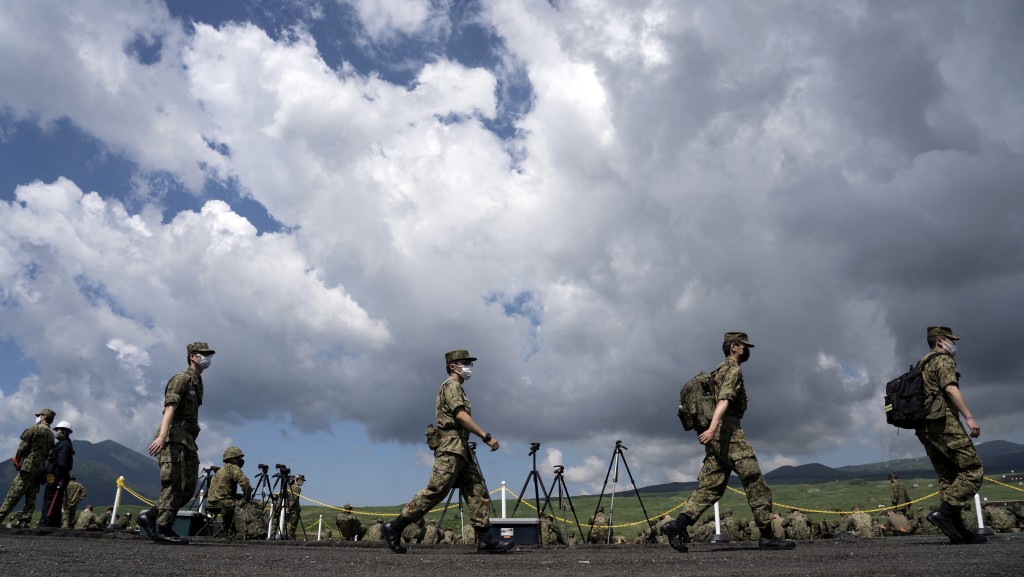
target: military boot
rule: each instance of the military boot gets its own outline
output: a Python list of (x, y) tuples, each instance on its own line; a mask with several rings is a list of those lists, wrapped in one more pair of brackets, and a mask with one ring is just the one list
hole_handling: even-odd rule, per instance
[(662, 527), (662, 533), (668, 536), (670, 546), (677, 551), (684, 553), (689, 551), (686, 543), (690, 543), (690, 539), (687, 528), (690, 523), (689, 517), (682, 513), (677, 519), (666, 523)]
[(155, 518), (156, 512), (155, 508), (142, 512), (137, 516), (136, 520), (141, 529), (145, 532), (145, 535), (155, 542), (160, 541)]
[(958, 514), (951, 519), (954, 526), (963, 539), (964, 544), (982, 544), (987, 543), (988, 540), (986, 536), (972, 533), (965, 525), (962, 515)]
[(406, 553), (407, 549), (401, 543), (403, 529), (410, 523), (400, 515), (394, 520), (383, 524), (381, 528), (381, 532), (388, 547), (395, 553)]
[(477, 553), (483, 554), (500, 553), (505, 553), (515, 549), (515, 543), (511, 541), (500, 541), (491, 536), (489, 530), (485, 530), (476, 529)]
[(957, 529), (954, 523), (954, 519), (960, 516), (960, 512), (956, 510), (948, 503), (943, 501), (938, 508), (927, 515), (927, 520), (941, 530), (949, 539), (951, 544), (963, 544), (965, 541), (964, 537)]
[(770, 525), (760, 528), (760, 536), (758, 542), (759, 549), (773, 549), (786, 550), (795, 549), (796, 545), (794, 541), (786, 539), (780, 539), (775, 536)]

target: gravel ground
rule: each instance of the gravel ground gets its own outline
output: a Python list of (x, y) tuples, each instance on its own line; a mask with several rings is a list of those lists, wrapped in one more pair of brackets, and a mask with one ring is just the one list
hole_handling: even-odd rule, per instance
[(384, 575), (449, 576), (522, 576), (687, 575), (744, 576), (769, 574), (775, 576), (824, 575), (838, 577), (889, 575), (902, 577), (951, 575), (1024, 576), (1024, 534), (997, 535), (984, 545), (950, 546), (940, 537), (911, 537), (849, 541), (804, 541), (793, 551), (759, 551), (749, 543), (718, 545), (708, 543), (692, 544), (690, 553), (679, 554), (666, 545), (589, 545), (573, 547), (546, 547), (526, 546), (506, 555), (476, 555), (474, 546), (415, 545), (404, 555), (393, 554), (381, 543), (262, 541), (233, 542), (201, 537), (188, 546), (158, 545), (137, 536), (38, 529), (14, 530), (0, 529), (0, 576), (51, 576), (94, 577), (206, 575), (241, 577), (272, 575), (295, 577), (321, 575), (355, 577)]

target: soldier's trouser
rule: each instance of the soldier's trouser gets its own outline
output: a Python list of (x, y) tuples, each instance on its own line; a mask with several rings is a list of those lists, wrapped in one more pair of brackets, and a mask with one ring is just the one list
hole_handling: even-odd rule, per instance
[(738, 426), (722, 424), (717, 436), (705, 446), (706, 454), (698, 479), (699, 487), (693, 493), (680, 512), (687, 515), (692, 521), (696, 520), (710, 507), (724, 496), (731, 471), (736, 471), (743, 485), (756, 524), (760, 529), (771, 525), (772, 494), (761, 472), (753, 449), (747, 440), (742, 429)]
[(417, 493), (403, 508), (401, 515), (407, 522), (414, 523), (421, 519), (432, 508), (446, 498), (453, 487), (457, 487), (467, 503), (470, 515), (470, 522), (475, 529), (487, 529), (490, 525), (489, 520), (491, 505), (482, 474), (475, 462), (465, 459), (459, 455), (448, 453), (435, 454), (431, 475), (426, 488)]
[(199, 462), (198, 453), (187, 449), (182, 443), (167, 443), (159, 455), (161, 491), (156, 507), (158, 511), (156, 521), (159, 526), (167, 528), (172, 527), (179, 509), (192, 497), (198, 482)]
[(73, 529), (76, 519), (76, 513), (77, 505), (74, 506), (64, 506), (62, 509), (62, 517), (61, 528), (66, 529)]
[(38, 474), (28, 474), (20, 470), (12, 481), (10, 488), (5, 499), (0, 507), (0, 522), (2, 522), (14, 507), (17, 502), (24, 496), (25, 500), (24, 506), (22, 510), (24, 520), (28, 521), (35, 509), (36, 499), (39, 489)]
[(939, 478), (941, 500), (958, 509), (970, 504), (981, 486), (984, 474), (982, 462), (969, 436), (963, 431), (950, 433), (946, 432), (930, 432), (920, 429), (916, 434), (923, 446)]

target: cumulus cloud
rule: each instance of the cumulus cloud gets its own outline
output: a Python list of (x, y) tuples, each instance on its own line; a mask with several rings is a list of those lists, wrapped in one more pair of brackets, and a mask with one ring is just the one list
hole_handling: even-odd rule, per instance
[[(425, 54), (408, 86), (323, 62), (314, 33), (302, 27), (280, 39), (252, 23), (196, 24), (187, 32), (158, 4), (137, 1), (108, 16), (90, 3), (76, 8), (81, 25), (64, 16), (43, 22), (59, 42), (0, 35), (7, 58), (0, 67), (4, 105), (16, 118), (66, 118), (147, 170), (166, 171), (196, 189), (203, 178), (230, 178), (284, 227), (262, 235), (223, 201), (163, 218), (154, 207), (128, 213), (114, 190), (84, 193), (68, 180), (24, 185), (0, 209), (0, 303), (9, 319), (2, 329), (39, 367), (43, 381), (23, 380), (0, 411), (21, 412), (42, 394), (58, 395), (140, 435), (150, 430), (161, 383), (180, 365), (182, 344), (199, 338), (215, 344), (218, 381), (208, 401), (232, 420), (288, 415), (301, 428), (324, 427), (334, 419), (361, 422), (374, 440), (419, 441), (424, 407), (431, 407), (445, 349), (467, 347), (482, 360), (468, 390), (480, 419), (501, 438), (571, 444), (581, 457), (566, 466), (566, 477), (598, 491), (616, 438), (624, 440), (640, 483), (691, 480), (703, 450), (680, 433), (674, 414), (678, 389), (693, 373), (716, 366), (723, 331), (746, 330), (758, 346), (744, 370), (751, 398), (744, 425), (767, 464), (790, 464), (850, 445), (887, 445), (894, 457), (912, 449), (880, 420), (881, 385), (924, 352), (924, 327), (948, 323), (963, 335), (964, 393), (989, 436), (1009, 437), (1024, 407), (1012, 393), (1017, 358), (1005, 355), (1005, 337), (1017, 329), (1011, 309), (1024, 273), (1021, 77), (999, 71), (1016, 70), (1023, 10), (1012, 1), (973, 7), (951, 2), (784, 4), (649, 2), (550, 2), (523, 0), (489, 4), (478, 17), (529, 82), (532, 99), (509, 120), (501, 84), (505, 70), (468, 66), (443, 53)], [(444, 11), (431, 2), (352, 2), (371, 41), (395, 41), (391, 34), (434, 40)], [(41, 21), (46, 11), (29, 2), (2, 16), (6, 30)], [(124, 46), (160, 40), (159, 58), (146, 64)], [(488, 122), (513, 121), (514, 136), (495, 134)]]

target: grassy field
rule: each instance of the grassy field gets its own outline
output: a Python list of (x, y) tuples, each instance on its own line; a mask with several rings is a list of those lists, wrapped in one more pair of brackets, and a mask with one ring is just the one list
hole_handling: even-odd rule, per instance
[[(891, 493), (888, 481), (851, 480), (817, 484), (776, 485), (772, 487), (776, 512), (784, 514), (794, 507), (804, 510), (813, 521), (821, 519), (834, 520), (839, 515), (834, 511), (850, 511), (855, 504), (865, 511), (889, 506)], [(633, 491), (616, 494), (614, 503), (613, 524), (621, 527), (620, 534), (632, 534), (646, 527), (640, 502)], [(690, 493), (642, 494), (643, 506), (653, 520), (665, 513), (677, 516), (678, 510)], [(935, 508), (938, 503), (934, 478), (902, 478), (912, 500), (923, 499), (912, 506), (917, 507)], [(316, 523), (322, 514), (325, 525), (333, 526), (338, 509), (304, 503), (301, 514), (309, 538), (316, 538)], [(980, 493), (984, 501), (1024, 500), (1024, 491), (986, 481)], [(743, 494), (728, 490), (720, 503), (721, 512), (731, 510), (744, 522), (752, 517)], [(374, 523), (376, 518), (391, 519), (399, 512), (401, 505), (356, 507), (356, 512), (365, 525)], [(581, 525), (586, 524), (593, 515), (598, 503), (598, 496), (572, 496), (572, 505)], [(514, 517), (520, 518), (536, 517), (532, 492), (528, 492)], [(134, 518), (146, 507), (127, 495), (118, 512), (131, 511)], [(459, 510), (454, 506), (445, 516), (444, 527), (458, 528)], [(564, 511), (557, 508), (558, 504), (553, 499), (554, 515), (574, 521), (568, 500), (563, 500)], [(606, 513), (613, 513), (609, 494), (600, 499)], [(494, 494), (492, 498), (496, 516), (500, 514), (500, 495)], [(516, 499), (510, 495), (506, 506), (510, 515)], [(440, 512), (431, 512), (426, 519), (440, 519)], [(107, 506), (94, 506), (94, 511), (99, 515)], [(33, 527), (39, 516), (38, 511), (32, 521)]]

